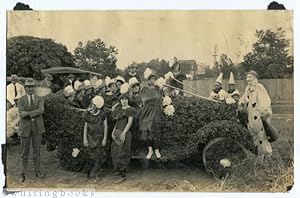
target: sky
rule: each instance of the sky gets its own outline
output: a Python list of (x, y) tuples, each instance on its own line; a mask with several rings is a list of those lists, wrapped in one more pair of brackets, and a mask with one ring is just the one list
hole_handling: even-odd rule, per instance
[[(235, 11), (207, 11), (161, 10), (159, 11), (41, 11), (25, 12), (21, 11), (7, 12), (7, 37), (26, 35), (53, 39), (57, 42), (66, 45), (68, 49), (72, 54), (79, 41), (84, 43), (89, 40), (100, 38), (108, 45), (112, 45), (116, 47), (119, 53), (117, 56), (118, 60), (117, 65), (120, 69), (126, 67), (134, 61), (139, 62), (147, 62), (154, 58), (169, 60), (175, 56), (179, 59), (194, 59), (198, 62), (213, 65), (213, 53), (216, 46), (218, 55), (225, 53), (236, 63), (242, 61), (243, 57), (247, 52), (251, 51), (252, 43), (256, 41), (255, 32), (258, 29), (275, 29), (281, 26), (286, 32), (287, 37), (293, 44), (293, 11), (255, 11), (251, 10)], [(291, 45), (291, 53), (293, 53), (293, 45)]]

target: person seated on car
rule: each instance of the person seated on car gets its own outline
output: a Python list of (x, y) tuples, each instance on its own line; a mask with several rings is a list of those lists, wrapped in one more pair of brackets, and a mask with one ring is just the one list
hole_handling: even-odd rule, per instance
[(226, 100), (228, 97), (228, 93), (224, 90), (222, 89), (222, 85), (223, 73), (220, 73), (215, 82), (213, 91), (210, 93), (209, 98), (210, 99), (216, 100), (219, 101), (226, 101)]
[(74, 87), (76, 89), (74, 89), (76, 92), (74, 101), (78, 104), (81, 109), (87, 109), (88, 105), (87, 106), (84, 100), (85, 92), (85, 88), (84, 83), (77, 80), (76, 82), (75, 80)]
[(119, 89), (120, 89), (121, 85), (125, 83), (125, 79), (121, 76), (119, 75), (114, 79), (116, 80), (116, 84), (118, 88)]
[(80, 107), (78, 103), (75, 101), (75, 97), (76, 93), (72, 86), (70, 85), (69, 85), (63, 89), (63, 93), (65, 97), (68, 101), (68, 104), (72, 106), (73, 107), (78, 108)]
[(93, 89), (94, 95), (98, 95), (104, 97), (105, 97), (105, 92), (106, 88), (104, 80), (100, 79), (98, 79), (93, 86)]

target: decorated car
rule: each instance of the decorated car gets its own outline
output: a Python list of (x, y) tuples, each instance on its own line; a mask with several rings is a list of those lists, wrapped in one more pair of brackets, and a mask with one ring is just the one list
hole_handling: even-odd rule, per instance
[[(252, 137), (246, 127), (241, 124), (238, 118), (236, 104), (229, 104), (212, 101), (197, 97), (177, 96), (171, 100), (164, 99), (165, 106), (162, 112), (162, 126), (161, 149), (162, 158), (158, 160), (163, 162), (170, 161), (181, 161), (195, 156), (202, 160), (204, 166), (207, 172), (218, 178), (224, 177), (228, 173), (230, 173), (231, 168), (241, 163), (249, 157), (249, 153), (256, 150), (253, 144)], [(82, 112), (78, 111), (70, 106), (61, 92), (45, 97), (45, 112), (44, 117), (46, 132), (44, 135), (44, 140), (49, 151), (57, 150), (58, 156), (62, 167), (70, 171), (80, 171), (84, 168), (86, 161), (85, 149), (83, 145), (83, 132), (84, 122), (81, 116)], [(136, 151), (140, 149), (139, 142), (139, 134), (136, 130), (133, 134), (132, 147), (132, 157), (143, 159), (146, 156)], [(154, 155), (151, 160), (157, 160)]]

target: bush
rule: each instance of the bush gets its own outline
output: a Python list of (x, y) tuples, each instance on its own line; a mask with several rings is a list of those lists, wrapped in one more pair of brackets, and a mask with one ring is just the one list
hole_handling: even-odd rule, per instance
[[(67, 101), (61, 92), (49, 95), (45, 97), (45, 110), (44, 119), (46, 131), (44, 135), (44, 139), (48, 150), (51, 151), (57, 149), (59, 156), (61, 165), (68, 170), (73, 171), (80, 171), (83, 167), (85, 163), (84, 152), (82, 143), (84, 122), (81, 118), (81, 114), (72, 109), (70, 109)], [(76, 158), (72, 157), (73, 148), (77, 148), (81, 151)]]
[[(175, 114), (172, 116), (168, 116), (162, 113), (162, 126), (161, 149), (162, 155), (164, 160), (180, 160), (188, 158), (199, 149), (199, 143), (204, 144), (214, 137), (227, 137), (232, 138), (240, 142), (250, 149), (252, 148), (252, 141), (250, 136), (246, 129), (241, 126), (237, 121), (236, 108), (234, 105), (229, 105), (221, 103), (217, 103), (193, 97), (186, 97), (183, 96), (173, 99), (173, 104), (175, 108)], [(72, 149), (77, 148), (83, 151), (82, 138), (82, 133), (84, 124), (81, 118), (81, 113), (75, 112), (75, 110), (70, 109), (62, 94), (53, 94), (45, 98), (45, 113), (44, 117), (46, 130), (45, 136), (45, 140), (48, 150), (58, 149), (60, 159), (61, 163), (67, 170), (78, 171), (82, 169), (84, 165), (84, 151), (80, 152), (76, 158), (72, 157)]]

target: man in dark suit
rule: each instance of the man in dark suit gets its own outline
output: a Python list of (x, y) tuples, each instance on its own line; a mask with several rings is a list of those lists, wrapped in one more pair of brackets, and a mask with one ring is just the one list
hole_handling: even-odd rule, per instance
[(20, 122), (19, 126), (21, 141), (21, 150), (22, 172), (20, 176), (19, 180), (22, 184), (25, 180), (25, 176), (28, 162), (29, 151), (31, 142), (32, 140), (33, 154), (33, 159), (35, 171), (38, 178), (43, 179), (44, 177), (40, 171), (40, 150), (42, 139), (42, 135), (45, 131), (43, 118), (42, 115), (44, 112), (44, 102), (42, 98), (38, 96), (34, 93), (34, 89), (36, 85), (34, 79), (30, 78), (25, 81), (25, 86), (26, 94), (18, 100), (18, 105), (20, 118)]

